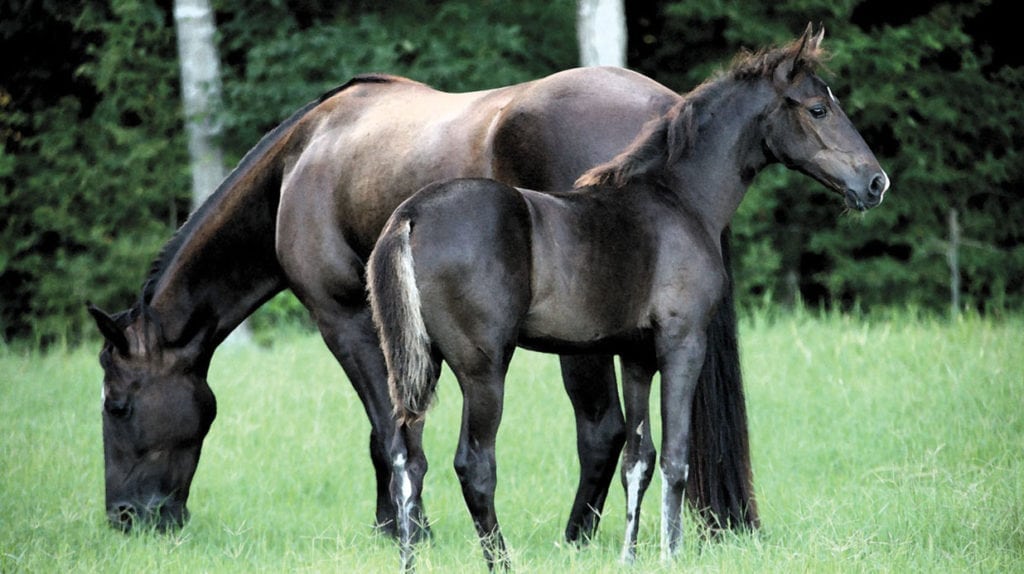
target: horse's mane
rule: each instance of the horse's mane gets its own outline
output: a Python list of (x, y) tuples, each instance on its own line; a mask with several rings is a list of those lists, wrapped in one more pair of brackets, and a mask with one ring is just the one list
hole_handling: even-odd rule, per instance
[(384, 74), (367, 74), (355, 76), (348, 81), (325, 92), (321, 96), (305, 105), (262, 137), (256, 145), (247, 152), (237, 165), (203, 204), (191, 214), (185, 222), (169, 239), (151, 265), (147, 277), (144, 281), (140, 298), (140, 306), (147, 304), (151, 301), (160, 278), (167, 268), (169, 262), (203, 219), (236, 184), (240, 180), (259, 164), (267, 152), (281, 140), (290, 134), (293, 127), (312, 110), (338, 93), (357, 85), (372, 83), (387, 83), (410, 80)]
[(820, 35), (808, 41), (810, 27), (807, 34), (780, 47), (766, 48), (753, 52), (745, 50), (738, 53), (726, 69), (715, 74), (686, 95), (663, 115), (648, 122), (629, 146), (608, 162), (591, 168), (576, 180), (575, 188), (602, 185), (622, 187), (632, 181), (643, 178), (689, 152), (695, 144), (697, 129), (694, 109), (698, 103), (720, 92), (727, 81), (748, 81), (766, 78), (771, 79), (779, 67), (788, 62), (798, 62), (803, 70), (814, 71), (827, 59), (827, 52), (820, 47)]

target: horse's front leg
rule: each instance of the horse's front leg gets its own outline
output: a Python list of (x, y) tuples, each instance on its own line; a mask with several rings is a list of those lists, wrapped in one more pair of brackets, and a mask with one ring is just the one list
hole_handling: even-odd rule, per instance
[(389, 535), (395, 536), (395, 510), (389, 492), (392, 465), (388, 452), (395, 429), (395, 421), (387, 384), (387, 370), (367, 301), (363, 279), (364, 263), (345, 241), (344, 236), (335, 229), (336, 222), (324, 208), (328, 201), (311, 201), (304, 192), (327, 192), (314, 181), (295, 176), (294, 182), (283, 189), (278, 222), (277, 255), (294, 293), (311, 313), (326, 344), (343, 369), (362, 403), (371, 426), (369, 450), (376, 477), (376, 528)]
[(662, 479), (662, 520), (661, 537), (662, 559), (670, 559), (678, 551), (682, 538), (682, 515), (681, 510), (688, 472), (688, 456), (690, 424), (694, 392), (703, 362), (706, 344), (705, 328), (678, 329), (675, 333), (660, 337), (658, 353), (661, 378), (662, 453), (660, 466)]
[[(393, 409), (387, 388), (387, 371), (367, 305), (343, 307), (333, 302), (318, 306), (315, 313), (322, 336), (332, 353), (340, 363), (363, 405), (371, 426), (369, 449), (376, 477), (376, 528), (391, 536), (397, 535), (395, 523), (395, 508), (389, 490), (393, 462), (387, 454), (395, 427)], [(415, 535), (416, 539), (430, 535), (425, 523)]]
[(576, 421), (577, 447), (580, 469), (579, 481), (575, 498), (565, 531), (566, 541), (573, 543), (587, 543), (596, 533), (607, 494), (626, 435), (622, 412), (620, 406), (612, 356), (568, 355), (561, 357), (561, 369), (564, 385), (573, 407)]
[(622, 362), (623, 395), (626, 409), (626, 424), (629, 431), (622, 456), (621, 478), (626, 497), (626, 521), (625, 536), (621, 556), (623, 562), (630, 563), (634, 562), (639, 527), (641, 503), (653, 476), (656, 457), (650, 430), (649, 399), (654, 367), (650, 361), (637, 360), (623, 355)]

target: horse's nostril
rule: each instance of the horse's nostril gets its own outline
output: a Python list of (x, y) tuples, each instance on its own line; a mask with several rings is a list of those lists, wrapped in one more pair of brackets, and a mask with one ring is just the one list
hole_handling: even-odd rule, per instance
[(109, 514), (110, 519), (112, 523), (123, 528), (127, 528), (131, 526), (137, 514), (136, 508), (131, 503), (119, 503), (113, 508)]
[(869, 191), (872, 196), (876, 198), (881, 196), (887, 188), (887, 179), (885, 175), (880, 173), (875, 175), (871, 180), (869, 186)]

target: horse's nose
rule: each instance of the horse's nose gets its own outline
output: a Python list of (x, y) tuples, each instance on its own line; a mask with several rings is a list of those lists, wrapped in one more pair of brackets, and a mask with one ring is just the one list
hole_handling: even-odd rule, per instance
[(129, 531), (138, 516), (137, 508), (131, 502), (119, 502), (111, 505), (108, 509), (108, 519), (112, 527), (125, 531)]
[(881, 203), (885, 192), (889, 186), (889, 180), (887, 176), (884, 172), (879, 172), (871, 177), (867, 192), (867, 198), (870, 207), (874, 207)]

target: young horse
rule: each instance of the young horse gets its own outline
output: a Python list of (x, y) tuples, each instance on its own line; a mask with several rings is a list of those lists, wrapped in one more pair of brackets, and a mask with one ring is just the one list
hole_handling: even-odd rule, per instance
[[(369, 449), (377, 481), (376, 523), (393, 533), (395, 511), (388, 491), (392, 469), (386, 451), (395, 427), (387, 389), (387, 374), (365, 298), (364, 262), (389, 213), (403, 200), (430, 181), (465, 176), (492, 177), (511, 184), (546, 189), (566, 188), (588, 168), (608, 160), (634, 138), (646, 121), (663, 113), (681, 96), (639, 74), (611, 67), (568, 70), (533, 82), (468, 94), (447, 94), (410, 80), (388, 76), (360, 76), (304, 107), (264, 137), (161, 251), (134, 306), (113, 316), (89, 306), (106, 343), (99, 358), (104, 371), (103, 438), (107, 514), (113, 526), (127, 530), (140, 521), (154, 521), (160, 528), (181, 524), (203, 442), (217, 410), (207, 379), (208, 366), (220, 342), (247, 316), (281, 289), (291, 288), (308, 309), (362, 401), (371, 424)], [(710, 523), (740, 528), (757, 525), (747, 446), (746, 421), (735, 341), (735, 323), (727, 304), (711, 327), (719, 344), (708, 348), (708, 368), (698, 390), (708, 408), (694, 415), (694, 432), (707, 440), (694, 451), (695, 474), (702, 486), (691, 494), (699, 511), (707, 510)], [(564, 382), (576, 416), (580, 465), (579, 485), (564, 534), (569, 541), (584, 541), (594, 534), (626, 433), (610, 357), (573, 355), (562, 359)]]
[(662, 549), (665, 557), (674, 554), (681, 540), (681, 502), (686, 481), (693, 395), (704, 359), (707, 325), (724, 294), (727, 278), (718, 239), (732, 217), (754, 175), (775, 161), (807, 174), (843, 196), (849, 209), (864, 210), (879, 205), (890, 181), (825, 84), (815, 73), (823, 33), (805, 35), (784, 47), (743, 57), (726, 74), (705, 83), (647, 127), (623, 153), (583, 175), (574, 193), (544, 194), (483, 179), (462, 179), (428, 186), (401, 205), (391, 216), (371, 256), (367, 273), (371, 305), (388, 365), (390, 390), (401, 425), (391, 452), (394, 467), (392, 494), (399, 512), (403, 566), (409, 568), (413, 560), (411, 533), (427, 465), (421, 441), (424, 414), (432, 399), (442, 360), (449, 364), (464, 394), (463, 419), (455, 460), (463, 494), (490, 566), (510, 566), (495, 511), (495, 438), (501, 416), (505, 373), (516, 346), (557, 353), (601, 352), (621, 355), (628, 438), (622, 461), (622, 480), (627, 492), (627, 526), (622, 556), (626, 562), (634, 558), (641, 501), (653, 475), (655, 453), (649, 424), (648, 399), (653, 374), (661, 373), (662, 429)]

